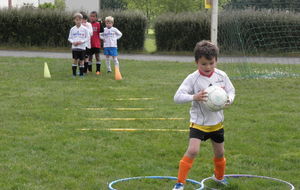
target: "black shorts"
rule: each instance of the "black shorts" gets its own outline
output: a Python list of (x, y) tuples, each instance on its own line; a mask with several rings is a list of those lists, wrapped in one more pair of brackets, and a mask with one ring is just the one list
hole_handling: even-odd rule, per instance
[(212, 132), (204, 132), (200, 130), (194, 128), (190, 128), (190, 138), (196, 138), (201, 140), (202, 141), (207, 141), (205, 140), (210, 139), (217, 143), (223, 143), (224, 141), (224, 130), (223, 128), (219, 130)]
[(88, 58), (91, 54), (91, 49), (90, 48), (86, 48), (85, 54), (85, 58)]
[(100, 53), (100, 48), (91, 48), (89, 52), (89, 55), (98, 54)]
[(72, 55), (73, 59), (77, 59), (76, 60), (78, 59), (82, 61), (83, 59), (84, 61), (85, 55), (85, 50), (72, 50)]

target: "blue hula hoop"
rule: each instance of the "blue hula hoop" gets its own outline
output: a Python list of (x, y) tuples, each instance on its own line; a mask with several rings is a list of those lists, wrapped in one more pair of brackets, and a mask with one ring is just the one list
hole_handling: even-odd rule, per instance
[[(227, 174), (229, 175), (225, 175), (225, 177), (240, 178), (258, 178), (270, 180), (279, 182), (283, 183), (287, 185), (292, 189), (289, 190), (295, 190), (295, 187), (290, 183), (286, 181), (279, 179), (266, 176), (261, 176), (245, 174)], [(212, 177), (209, 177), (204, 179), (199, 183), (201, 183), (201, 187), (197, 190), (203, 190), (205, 186), (204, 183), (206, 181), (212, 179)], [(214, 189), (212, 190), (216, 190), (218, 189)]]
[[(146, 179), (164, 179), (177, 180), (177, 177), (167, 176), (139, 176), (141, 177), (136, 177), (124, 178), (113, 181), (108, 184), (109, 190), (118, 190), (114, 188), (113, 189), (113, 185), (117, 184), (117, 183), (131, 180)], [(201, 182), (190, 179), (185, 180), (190, 183), (195, 184), (200, 186), (201, 187), (195, 190), (200, 190), (202, 185)]]

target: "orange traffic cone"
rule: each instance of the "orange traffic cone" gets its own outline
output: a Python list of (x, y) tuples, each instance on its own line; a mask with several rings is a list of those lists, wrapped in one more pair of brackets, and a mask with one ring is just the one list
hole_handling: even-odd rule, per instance
[(118, 66), (115, 66), (115, 80), (122, 80), (122, 75), (121, 74)]

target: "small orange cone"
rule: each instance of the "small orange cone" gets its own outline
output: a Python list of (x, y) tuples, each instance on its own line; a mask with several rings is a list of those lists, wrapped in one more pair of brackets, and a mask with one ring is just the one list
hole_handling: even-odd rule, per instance
[(121, 74), (118, 66), (115, 66), (115, 80), (122, 80), (122, 75)]

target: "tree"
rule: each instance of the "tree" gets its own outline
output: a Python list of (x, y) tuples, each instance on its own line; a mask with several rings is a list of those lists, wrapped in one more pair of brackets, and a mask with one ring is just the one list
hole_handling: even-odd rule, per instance
[(41, 9), (55, 9), (56, 8), (54, 4), (50, 3), (42, 3), (44, 4), (40, 4), (39, 7)]
[(57, 9), (61, 10), (65, 10), (66, 7), (65, 0), (55, 0), (54, 4)]

